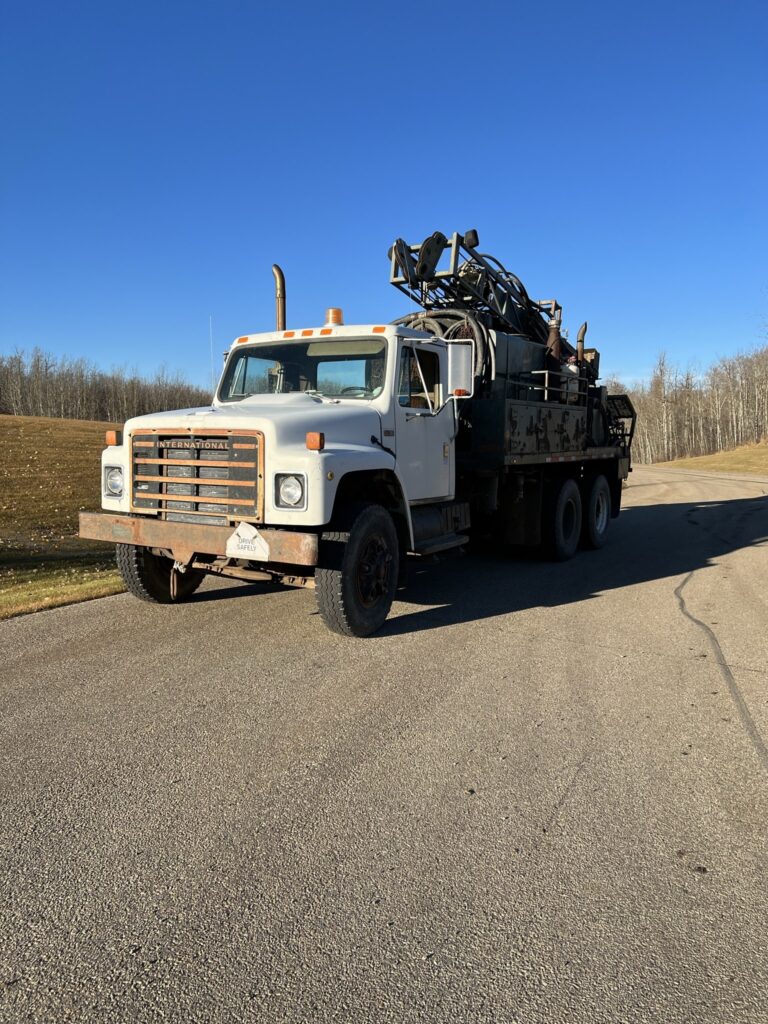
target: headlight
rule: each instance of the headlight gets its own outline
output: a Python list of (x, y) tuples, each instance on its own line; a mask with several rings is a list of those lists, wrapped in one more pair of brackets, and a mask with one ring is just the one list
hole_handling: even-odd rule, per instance
[(296, 508), (304, 504), (305, 494), (304, 477), (292, 474), (288, 475), (281, 474), (276, 477), (276, 497), (278, 506)]
[(104, 476), (105, 494), (111, 496), (120, 497), (123, 493), (123, 471), (122, 467), (115, 467), (105, 466)]

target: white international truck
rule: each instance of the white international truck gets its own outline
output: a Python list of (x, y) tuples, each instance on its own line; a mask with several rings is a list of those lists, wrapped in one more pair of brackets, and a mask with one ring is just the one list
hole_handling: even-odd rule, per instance
[(189, 598), (207, 574), (314, 587), (322, 619), (335, 632), (360, 637), (376, 632), (385, 621), (409, 557), (422, 558), (465, 544), (472, 533), (484, 534), (500, 545), (535, 545), (557, 560), (569, 559), (579, 547), (602, 547), (611, 517), (619, 515), (622, 481), (628, 476), (635, 415), (628, 398), (598, 387), (599, 353), (584, 347), (585, 323), (574, 348), (561, 333), (561, 309), (557, 301), (533, 302), (518, 279), (493, 257), (479, 253), (476, 231), (447, 237), (437, 232), (417, 246), (398, 239), (390, 250), (390, 281), (421, 308), (393, 324), (344, 325), (340, 309), (329, 309), (323, 326), (285, 329), (285, 278), (275, 265), (277, 330), (238, 337), (229, 350), (211, 406), (138, 417), (109, 433), (102, 457), (102, 513), (80, 513), (80, 536), (115, 542), (117, 562), (129, 592), (151, 602), (175, 603)]

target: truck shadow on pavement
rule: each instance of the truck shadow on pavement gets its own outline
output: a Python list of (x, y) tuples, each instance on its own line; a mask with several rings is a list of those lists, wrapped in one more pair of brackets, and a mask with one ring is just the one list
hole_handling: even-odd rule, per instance
[[(768, 542), (768, 497), (754, 497), (725, 501), (651, 505), (625, 508), (611, 524), (606, 545), (599, 551), (579, 551), (573, 559), (564, 563), (549, 562), (528, 553), (514, 553), (498, 556), (488, 549), (448, 555), (440, 562), (421, 566), (411, 562), (408, 586), (398, 592), (393, 610), (396, 615), (385, 623), (378, 636), (393, 636), (484, 619), (538, 606), (551, 607), (587, 600), (604, 592), (654, 580), (684, 576), (689, 572), (714, 566), (723, 554)], [(427, 608), (397, 615), (398, 601)]]
[(219, 601), (229, 598), (236, 598), (252, 595), (256, 596), (268, 594), (285, 592), (286, 587), (278, 583), (262, 582), (242, 582), (221, 577), (211, 589), (202, 589), (194, 594), (189, 603), (195, 604), (214, 601)]

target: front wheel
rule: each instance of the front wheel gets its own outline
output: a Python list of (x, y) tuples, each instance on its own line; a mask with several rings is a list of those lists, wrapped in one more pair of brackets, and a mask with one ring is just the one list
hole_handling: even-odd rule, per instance
[(610, 488), (604, 475), (598, 475), (593, 482), (588, 495), (586, 504), (583, 527), (583, 539), (585, 546), (594, 549), (600, 549), (605, 543), (608, 530), (611, 512), (611, 501)]
[(154, 603), (168, 604), (181, 602), (189, 598), (199, 586), (205, 575), (203, 571), (189, 569), (183, 573), (174, 572), (172, 559), (154, 554), (147, 548), (126, 544), (117, 544), (116, 549), (116, 560), (118, 568), (128, 591), (140, 599)]
[(315, 588), (319, 612), (329, 629), (342, 635), (360, 637), (369, 636), (381, 627), (390, 611), (397, 583), (399, 567), (399, 549), (396, 529), (389, 513), (381, 505), (365, 504), (351, 508), (346, 520), (348, 530), (325, 533), (321, 539), (321, 560), (315, 574)]

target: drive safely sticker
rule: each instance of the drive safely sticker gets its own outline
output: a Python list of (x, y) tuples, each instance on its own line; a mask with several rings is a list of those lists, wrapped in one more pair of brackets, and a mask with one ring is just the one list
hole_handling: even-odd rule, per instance
[(270, 556), (269, 546), (257, 529), (249, 523), (241, 522), (229, 538), (226, 545), (226, 556), (232, 558), (238, 558), (259, 561), (268, 561)]

